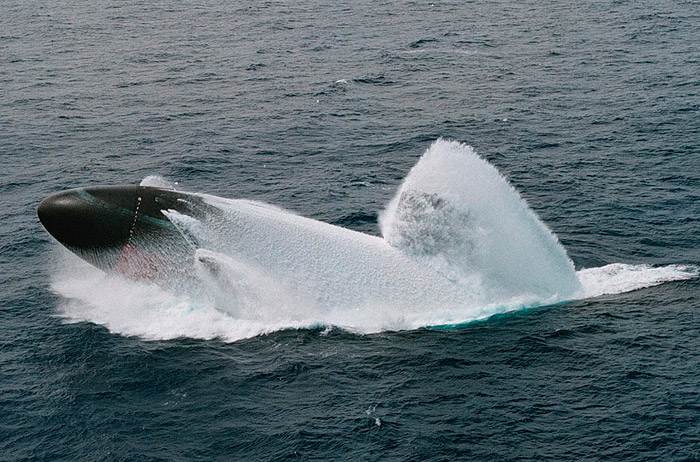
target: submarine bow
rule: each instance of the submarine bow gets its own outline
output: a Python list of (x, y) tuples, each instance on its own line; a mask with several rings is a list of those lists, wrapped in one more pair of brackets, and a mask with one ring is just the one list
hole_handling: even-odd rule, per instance
[(117, 270), (123, 273), (137, 276), (152, 275), (164, 267), (175, 267), (186, 257), (183, 253), (187, 243), (163, 211), (172, 210), (195, 215), (202, 205), (197, 197), (172, 190), (145, 186), (99, 186), (69, 190), (51, 196), (42, 201), (37, 210), (38, 216), (43, 226), (58, 242), (89, 263), (105, 271)]

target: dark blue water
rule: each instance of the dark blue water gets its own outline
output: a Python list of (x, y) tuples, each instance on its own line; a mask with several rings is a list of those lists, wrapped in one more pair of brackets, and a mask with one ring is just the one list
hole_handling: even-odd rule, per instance
[(362, 334), (328, 326), (280, 330), (233, 342), (194, 336), (163, 340), (94, 322), (67, 322), (67, 301), (51, 287), (57, 246), (36, 220), (36, 205), (47, 195), (70, 187), (139, 182), (148, 175), (159, 174), (187, 190), (267, 201), (312, 218), (377, 235), (377, 217), (421, 154), (440, 136), (471, 144), (504, 174), (561, 241), (578, 270), (619, 262), (640, 265), (700, 264), (700, 49), (697, 45), (700, 4), (691, 1), (521, 2), (266, 3), (61, 1), (51, 3), (8, 0), (0, 4), (0, 118), (0, 460), (367, 460), (552, 459), (696, 460), (700, 458), (700, 281), (696, 278), (618, 294), (510, 313), (462, 326)]

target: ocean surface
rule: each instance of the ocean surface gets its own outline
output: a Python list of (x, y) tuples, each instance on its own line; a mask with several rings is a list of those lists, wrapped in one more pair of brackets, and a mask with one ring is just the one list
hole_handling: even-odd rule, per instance
[[(432, 461), (477, 460), (700, 460), (700, 8), (698, 1), (526, 1), (286, 2), (4, 0), (0, 5), (0, 455), (0, 461), (89, 460), (120, 461), (305, 460)], [(332, 270), (300, 273), (284, 283), (326, 290), (315, 303), (291, 303), (265, 278), (277, 270), (273, 260), (246, 284), (257, 296), (243, 300), (234, 292), (210, 286), (206, 297), (99, 272), (65, 250), (43, 229), (35, 214), (39, 202), (50, 194), (74, 187), (143, 183), (233, 199), (251, 199), (294, 212), (262, 207), (327, 234), (326, 244), (308, 250), (291, 228), (281, 228), (274, 251), (339, 263)], [(451, 297), (428, 277), (409, 287), (391, 273), (370, 274), (376, 253), (352, 252), (360, 241), (389, 246), (470, 294), (468, 301)], [(252, 225), (237, 235), (233, 223), (214, 229), (219, 245), (254, 242), (272, 228)], [(377, 237), (349, 241), (339, 260), (341, 230), (302, 220), (297, 215)], [(433, 200), (408, 210), (399, 202), (420, 190)], [(370, 292), (382, 300), (357, 307), (343, 301)], [(236, 265), (236, 253), (229, 248), (216, 261)], [(371, 283), (390, 287), (383, 295)]]

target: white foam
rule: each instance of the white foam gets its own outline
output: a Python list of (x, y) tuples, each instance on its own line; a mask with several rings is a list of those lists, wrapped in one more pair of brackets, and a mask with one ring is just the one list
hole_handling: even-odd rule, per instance
[[(216, 212), (195, 218), (173, 210), (164, 211), (192, 248), (191, 274), (198, 276), (190, 283), (165, 288), (148, 281), (136, 281), (99, 271), (63, 249), (59, 254), (53, 269), (52, 289), (63, 297), (59, 311), (68, 322), (87, 321), (103, 325), (112, 332), (149, 339), (196, 338), (232, 341), (283, 329), (334, 326), (361, 333), (367, 333), (463, 323), (518, 309), (607, 294), (614, 294), (698, 276), (698, 267), (673, 265), (663, 267), (617, 264), (576, 271), (555, 236), (540, 220), (497, 170), (465, 145), (440, 140), (432, 145), (407, 177), (380, 219), (385, 240), (302, 217), (267, 204), (246, 200), (230, 200), (199, 194)], [(146, 179), (150, 185), (171, 184), (165, 180)]]
[(157, 175), (150, 175), (141, 180), (140, 186), (157, 187), (159, 188), (175, 190), (177, 185), (177, 182), (174, 183), (168, 180), (161, 176)]
[(689, 265), (671, 265), (659, 267), (653, 267), (649, 265), (635, 265), (619, 263), (615, 263), (600, 267), (580, 270), (577, 274), (583, 289), (577, 298), (589, 298), (604, 295), (617, 294), (654, 286), (667, 282), (691, 279), (699, 275), (699, 267)]
[(111, 332), (129, 336), (136, 336), (149, 340), (163, 340), (185, 337), (205, 339), (219, 338), (225, 341), (233, 341), (287, 328), (306, 327), (291, 320), (249, 320), (242, 322), (226, 313), (220, 311), (205, 299), (185, 293), (173, 293), (147, 282), (130, 280), (114, 274), (106, 274), (65, 251), (61, 251), (50, 287), (64, 298), (59, 307), (59, 312), (69, 322), (91, 322), (105, 326)]
[[(285, 329), (311, 328), (319, 326), (337, 326), (353, 332), (362, 333), (415, 329), (420, 327), (459, 324), (526, 307), (545, 305), (549, 302), (526, 297), (511, 300), (509, 304), (489, 304), (476, 310), (456, 305), (449, 309), (408, 313), (385, 306), (371, 306), (366, 308), (314, 310), (308, 305), (293, 305), (282, 300), (282, 307), (257, 305), (260, 311), (243, 315), (220, 309), (217, 301), (202, 294), (174, 293), (152, 284), (126, 279), (117, 275), (108, 275), (82, 261), (62, 248), (53, 274), (52, 289), (63, 297), (58, 312), (69, 322), (92, 322), (106, 327), (110, 332), (152, 340), (165, 340), (177, 338), (219, 339), (230, 342)], [(586, 298), (609, 294), (617, 294), (672, 281), (689, 279), (698, 276), (698, 267), (672, 265), (664, 267), (652, 267), (645, 265), (629, 265), (617, 263), (598, 268), (585, 269), (578, 272), (584, 291), (576, 298)], [(225, 296), (225, 290), (217, 293)]]

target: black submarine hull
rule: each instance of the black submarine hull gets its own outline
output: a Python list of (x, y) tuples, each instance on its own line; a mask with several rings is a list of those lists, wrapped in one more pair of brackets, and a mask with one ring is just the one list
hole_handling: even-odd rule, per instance
[(136, 277), (154, 277), (163, 272), (183, 267), (184, 261), (191, 257), (194, 249), (163, 211), (173, 211), (196, 217), (204, 213), (208, 208), (201, 198), (193, 194), (155, 187), (139, 186), (100, 186), (68, 190), (51, 196), (42, 201), (37, 211), (38, 216), (45, 229), (62, 245), (92, 265), (104, 271), (115, 271)]

